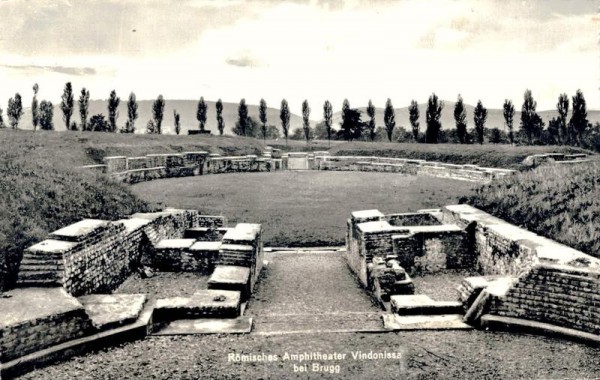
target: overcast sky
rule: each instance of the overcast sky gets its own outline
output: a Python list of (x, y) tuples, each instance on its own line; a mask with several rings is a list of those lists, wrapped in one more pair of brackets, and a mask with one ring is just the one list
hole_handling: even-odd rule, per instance
[(83, 85), (89, 89), (93, 99), (105, 99), (113, 88), (123, 99), (133, 90), (139, 99), (153, 99), (160, 93), (168, 99), (206, 99), (238, 102), (242, 97), (254, 105), (264, 96), (270, 106), (278, 106), (282, 98), (288, 99), (293, 111), (299, 112), (301, 101), (307, 97), (314, 111), (320, 109), (324, 100), (329, 98), (338, 110), (344, 98), (348, 98), (352, 107), (364, 106), (370, 98), (379, 107), (390, 97), (396, 107), (406, 106), (412, 98), (424, 103), (433, 91), (443, 99), (454, 100), (460, 92), (467, 103), (475, 104), (479, 98), (489, 108), (500, 108), (505, 97), (511, 99), (520, 107), (524, 90), (530, 87), (540, 110), (554, 108), (559, 94), (566, 91), (571, 96), (578, 88), (583, 91), (590, 109), (600, 109), (600, 20), (596, 0), (508, 1), (365, 1), (359, 1), (113, 0), (100, 1), (86, 0), (0, 0), (0, 103), (5, 110), (8, 98), (18, 91), (29, 106), (34, 82), (40, 85), (40, 98), (58, 101), (65, 82), (71, 81), (77, 93)]

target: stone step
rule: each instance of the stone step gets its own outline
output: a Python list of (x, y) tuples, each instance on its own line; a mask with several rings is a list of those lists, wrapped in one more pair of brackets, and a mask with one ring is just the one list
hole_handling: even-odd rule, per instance
[(80, 297), (77, 300), (83, 305), (95, 328), (101, 331), (112, 329), (135, 322), (142, 312), (146, 303), (146, 295), (142, 294), (94, 294)]
[(41, 256), (37, 256), (25, 255), (21, 261), (21, 268), (28, 266), (38, 266), (38, 265), (42, 266), (49, 265), (47, 266), (62, 267), (64, 266), (64, 262), (62, 258), (56, 258)]
[(36, 270), (30, 270), (26, 271), (19, 271), (19, 279), (28, 280), (30, 281), (45, 280), (62, 281), (62, 271), (58, 271)]
[(156, 307), (154, 311), (154, 320), (157, 322), (166, 322), (181, 319), (210, 318), (237, 318), (241, 313), (241, 295), (239, 291), (235, 291), (208, 289), (197, 292), (190, 297), (177, 297), (158, 299), (156, 303)]
[(43, 280), (33, 280), (25, 278), (19, 278), (17, 282), (17, 287), (23, 288), (28, 287), (57, 287), (62, 286), (62, 281), (60, 280), (53, 280), (49, 279)]
[(435, 315), (414, 315), (402, 316), (395, 314), (388, 314), (384, 316), (384, 322), (386, 329), (394, 331), (411, 330), (471, 330), (473, 327), (463, 322), (462, 315), (457, 314)]
[(50, 271), (52, 272), (61, 271), (65, 268), (63, 264), (53, 264), (42, 262), (34, 264), (30, 263), (24, 263), (22, 262), (19, 268), (19, 272), (38, 271)]
[(242, 301), (248, 300), (251, 292), (250, 287), (250, 279), (251, 273), (248, 267), (233, 266), (217, 265), (214, 270), (208, 281), (208, 289), (214, 289), (231, 290), (240, 292)]
[(436, 315), (459, 314), (463, 314), (463, 306), (461, 302), (455, 301), (435, 301), (425, 295), (395, 295), (390, 297), (391, 306), (394, 313), (405, 316), (420, 315)]
[(250, 333), (252, 329), (253, 318), (247, 317), (239, 317), (234, 319), (213, 319), (211, 318), (199, 319), (179, 320), (171, 322), (165, 327), (156, 332), (152, 333), (152, 335), (181, 335), (204, 334), (239, 334)]
[(63, 253), (61, 252), (44, 251), (26, 250), (23, 255), (23, 259), (46, 260), (62, 260), (63, 258)]

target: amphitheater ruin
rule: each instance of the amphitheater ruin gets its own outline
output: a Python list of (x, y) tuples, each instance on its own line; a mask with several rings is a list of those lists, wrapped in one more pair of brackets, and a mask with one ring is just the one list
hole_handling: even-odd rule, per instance
[[(174, 331), (193, 333), (253, 333), (254, 319), (244, 314), (247, 304), (253, 302), (253, 295), (265, 261), (262, 234), (262, 226), (250, 222), (228, 226), (226, 216), (203, 215), (201, 211), (168, 208), (160, 212), (135, 214), (118, 221), (86, 219), (53, 232), (23, 253), (17, 287), (0, 300), (0, 308), (9, 312), (0, 322), (1, 376), (12, 377), (36, 367), (88, 351), (95, 347), (116, 345), (121, 342)], [(460, 204), (406, 213), (384, 214), (377, 210), (356, 210), (347, 219), (346, 247), (339, 248), (362, 288), (382, 306), (377, 332), (423, 329), (495, 329), (522, 330), (580, 340), (596, 346), (600, 341), (600, 260), (511, 224), (468, 205)], [(512, 170), (392, 158), (331, 156), (326, 152), (282, 154), (280, 150), (268, 148), (262, 156), (225, 157), (205, 152), (191, 152), (176, 154), (151, 154), (141, 157), (106, 157), (103, 164), (84, 166), (81, 170), (96, 170), (124, 182), (133, 183), (161, 178), (241, 172), (292, 170), (336, 170), (373, 171), (454, 178), (469, 181), (487, 182), (512, 174)], [(132, 274), (141, 270), (160, 272), (191, 272), (205, 274), (207, 283), (190, 296), (151, 299), (143, 294), (112, 293)], [(413, 279), (423, 273), (436, 273), (449, 269), (468, 269), (480, 275), (464, 278), (453, 300), (434, 300), (426, 294), (415, 294)], [(547, 155), (529, 158), (532, 163), (550, 160), (567, 164), (585, 160), (582, 156)]]

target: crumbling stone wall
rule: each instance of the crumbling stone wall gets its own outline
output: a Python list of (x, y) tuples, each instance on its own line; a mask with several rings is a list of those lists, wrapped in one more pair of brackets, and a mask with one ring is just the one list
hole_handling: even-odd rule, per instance
[(248, 156), (232, 157), (224, 157), (214, 156), (209, 158), (205, 163), (203, 172), (207, 174), (215, 174), (235, 172), (266, 172), (272, 170), (271, 160), (267, 159), (259, 158), (255, 155), (246, 155)]
[(417, 213), (394, 214), (384, 215), (376, 210), (367, 210), (352, 213), (352, 218), (348, 221), (347, 244), (347, 260), (350, 267), (358, 276), (364, 284), (368, 283), (368, 274), (365, 268), (372, 262), (374, 257), (384, 258), (394, 256), (401, 266), (409, 271), (434, 272), (445, 269), (473, 268), (475, 260), (472, 251), (467, 248), (469, 242), (467, 233), (461, 228), (453, 224), (442, 224), (440, 220), (442, 216), (440, 210), (424, 210)]
[(320, 156), (316, 155), (315, 160), (317, 169), (322, 170), (353, 171), (391, 172), (412, 175), (427, 175), (437, 177), (444, 177), (463, 180), (482, 182), (488, 182), (495, 178), (497, 178), (514, 173), (514, 170), (479, 167), (475, 165), (459, 165), (400, 158), (370, 157), (368, 156)]

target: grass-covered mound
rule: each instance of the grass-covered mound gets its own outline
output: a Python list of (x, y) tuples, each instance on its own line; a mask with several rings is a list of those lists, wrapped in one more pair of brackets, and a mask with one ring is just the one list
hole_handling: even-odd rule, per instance
[(33, 160), (54, 161), (60, 161), (71, 167), (75, 167), (88, 164), (100, 163), (103, 157), (115, 155), (132, 156), (141, 156), (152, 153), (173, 153), (189, 151), (205, 151), (227, 155), (261, 154), (263, 150), (261, 143), (257, 139), (225, 136), (147, 135), (94, 132), (20, 131), (0, 129), (0, 144), (3, 150), (9, 150), (20, 155), (26, 156)]
[(132, 194), (128, 186), (110, 181), (107, 177), (76, 168), (81, 165), (99, 162), (105, 155), (123, 155), (132, 156), (148, 154), (199, 150), (236, 155), (261, 152), (261, 146), (256, 140), (239, 138), (186, 136), (152, 136), (86, 132), (17, 131), (0, 129), (0, 290), (14, 283), (23, 249), (43, 239), (47, 233), (85, 218), (96, 218), (114, 220), (135, 212), (148, 210), (154, 207)]
[(498, 217), (597, 257), (600, 257), (600, 163), (566, 166), (555, 165), (540, 167), (531, 171), (518, 173), (517, 175), (480, 187), (470, 199), (469, 203)]

